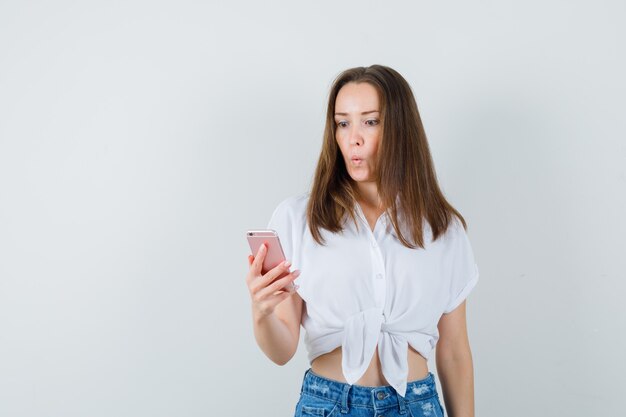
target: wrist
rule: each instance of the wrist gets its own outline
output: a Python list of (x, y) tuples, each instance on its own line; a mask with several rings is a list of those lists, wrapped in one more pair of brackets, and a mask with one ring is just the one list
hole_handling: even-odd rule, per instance
[(271, 318), (274, 314), (274, 311), (264, 311), (257, 309), (256, 310), (253, 306), (252, 312), (253, 316), (253, 321), (255, 324), (259, 324), (269, 320), (271, 320)]

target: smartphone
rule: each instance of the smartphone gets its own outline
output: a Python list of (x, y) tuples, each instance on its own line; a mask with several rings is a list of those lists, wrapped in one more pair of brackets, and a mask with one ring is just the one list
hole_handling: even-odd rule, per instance
[[(281, 263), (286, 259), (277, 232), (271, 229), (261, 229), (257, 230), (248, 230), (246, 234), (252, 254), (256, 257), (261, 244), (266, 243), (267, 250), (262, 267), (262, 274), (266, 273)], [(275, 278), (277, 279), (285, 276), (290, 272), (286, 272)], [(284, 288), (290, 288), (294, 285), (292, 281)]]

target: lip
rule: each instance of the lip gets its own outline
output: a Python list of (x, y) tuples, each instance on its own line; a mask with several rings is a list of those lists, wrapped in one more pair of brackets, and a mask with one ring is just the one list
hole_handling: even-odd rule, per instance
[(350, 159), (353, 161), (358, 161), (363, 160), (363, 158), (357, 155), (352, 155)]

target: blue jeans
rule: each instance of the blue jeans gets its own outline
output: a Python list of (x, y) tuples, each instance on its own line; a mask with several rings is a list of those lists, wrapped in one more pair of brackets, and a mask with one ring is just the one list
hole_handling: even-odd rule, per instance
[(426, 378), (408, 382), (405, 397), (400, 396), (393, 387), (389, 386), (370, 387), (357, 385), (352, 385), (323, 377), (314, 373), (310, 367), (305, 372), (299, 400), (295, 410), (295, 417), (315, 416), (320, 417), (342, 417), (346, 416), (363, 417), (444, 417), (444, 412), (440, 402), (436, 386), (434, 374), (430, 372)]

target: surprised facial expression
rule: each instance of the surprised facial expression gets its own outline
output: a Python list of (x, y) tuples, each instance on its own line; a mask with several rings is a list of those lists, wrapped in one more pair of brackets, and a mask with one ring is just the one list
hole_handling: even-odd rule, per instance
[(357, 83), (351, 82), (346, 84), (339, 90), (335, 104), (335, 137), (345, 162), (349, 174), (355, 182), (374, 182), (376, 177), (376, 157), (382, 134), (382, 130), (379, 97), (377, 91), (371, 84), (365, 82)]

